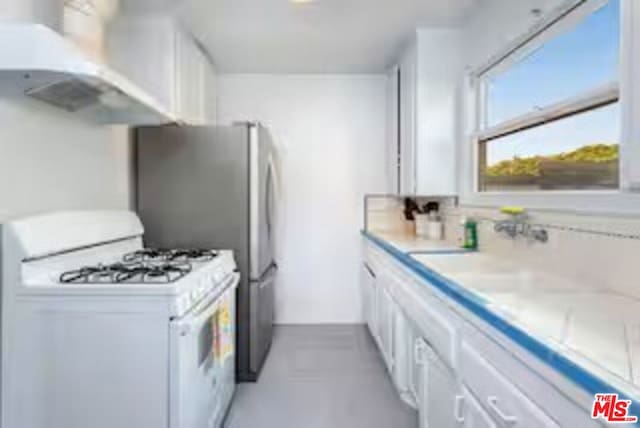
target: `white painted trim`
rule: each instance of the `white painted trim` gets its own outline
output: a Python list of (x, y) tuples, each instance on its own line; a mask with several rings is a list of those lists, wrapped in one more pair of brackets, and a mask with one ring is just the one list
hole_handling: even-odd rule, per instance
[(506, 135), (554, 121), (582, 112), (585, 112), (613, 102), (617, 101), (619, 97), (619, 87), (618, 82), (612, 82), (598, 88), (579, 95), (570, 99), (562, 101), (536, 111), (525, 114), (501, 123), (478, 133), (476, 139), (480, 141), (485, 141), (494, 139)]
[(532, 194), (520, 194), (512, 195), (508, 194), (496, 195), (461, 195), (460, 207), (473, 207), (496, 208), (507, 205), (517, 205), (533, 211), (548, 211), (579, 214), (618, 215), (640, 215), (640, 194), (618, 192), (614, 193), (604, 193), (597, 195), (590, 193), (585, 195), (561, 193), (557, 194), (537, 194), (533, 191)]
[(640, 191), (640, 120), (640, 85), (637, 81), (640, 71), (640, 59), (638, 38), (640, 34), (640, 7), (636, 0), (621, 0), (622, 7), (621, 38), (621, 79), (620, 83), (621, 93), (622, 131), (620, 151), (621, 161), (621, 188), (628, 192), (635, 192)]
[(487, 61), (473, 71), (472, 75), (479, 78), (485, 78), (494, 76), (510, 66), (515, 62), (519, 62), (524, 57), (550, 39), (574, 25), (607, 3), (610, 0), (566, 0), (541, 19), (527, 31), (495, 54)]

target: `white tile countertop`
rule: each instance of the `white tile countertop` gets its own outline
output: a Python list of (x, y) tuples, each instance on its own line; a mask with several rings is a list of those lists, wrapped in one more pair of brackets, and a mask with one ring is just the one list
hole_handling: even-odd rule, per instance
[(442, 286), (451, 287), (453, 294), (460, 293), (461, 304), (473, 307), (480, 307), (528, 335), (551, 352), (568, 360), (582, 369), (589, 375), (602, 381), (629, 397), (640, 398), (640, 300), (613, 292), (600, 289), (594, 285), (547, 273), (531, 270), (513, 261), (508, 261), (486, 253), (464, 253), (428, 252), (432, 247), (429, 243), (421, 249), (418, 241), (407, 250), (407, 237), (395, 240), (393, 236), (382, 236), (375, 234), (374, 241), (398, 252), (397, 257), (415, 270), (414, 262), (418, 262), (426, 274), (432, 273), (445, 279)]

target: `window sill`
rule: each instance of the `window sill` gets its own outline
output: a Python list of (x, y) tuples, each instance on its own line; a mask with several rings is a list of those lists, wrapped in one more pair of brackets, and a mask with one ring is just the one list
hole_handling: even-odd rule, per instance
[(582, 214), (592, 214), (616, 216), (637, 216), (640, 212), (640, 193), (626, 191), (604, 190), (602, 191), (550, 191), (522, 192), (473, 192), (460, 195), (459, 201), (460, 207), (472, 207), (495, 208), (507, 205), (517, 205), (531, 210), (551, 212)]

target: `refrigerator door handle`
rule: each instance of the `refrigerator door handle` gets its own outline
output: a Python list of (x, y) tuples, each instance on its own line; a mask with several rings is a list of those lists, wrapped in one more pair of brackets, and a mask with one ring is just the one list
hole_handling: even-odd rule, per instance
[(260, 284), (264, 283), (265, 280), (271, 276), (276, 274), (278, 270), (278, 266), (276, 262), (272, 262), (267, 268), (260, 276), (255, 282), (259, 283)]
[(266, 185), (266, 191), (265, 195), (266, 199), (265, 208), (265, 215), (268, 235), (270, 242), (272, 238), (272, 222), (271, 209), (272, 211), (271, 202), (272, 193), (273, 173), (273, 165), (270, 159), (267, 170)]

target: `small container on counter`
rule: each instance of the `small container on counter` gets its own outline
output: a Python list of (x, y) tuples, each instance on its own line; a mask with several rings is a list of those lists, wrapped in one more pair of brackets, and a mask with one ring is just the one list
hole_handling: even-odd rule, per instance
[(428, 220), (427, 225), (427, 232), (426, 237), (431, 240), (443, 240), (443, 223), (438, 219), (434, 220)]
[(406, 220), (403, 222), (404, 228), (404, 234), (407, 235), (412, 236), (416, 235), (416, 221)]
[(423, 238), (429, 238), (429, 228), (430, 220), (428, 214), (414, 214), (415, 220), (415, 232), (416, 236)]

